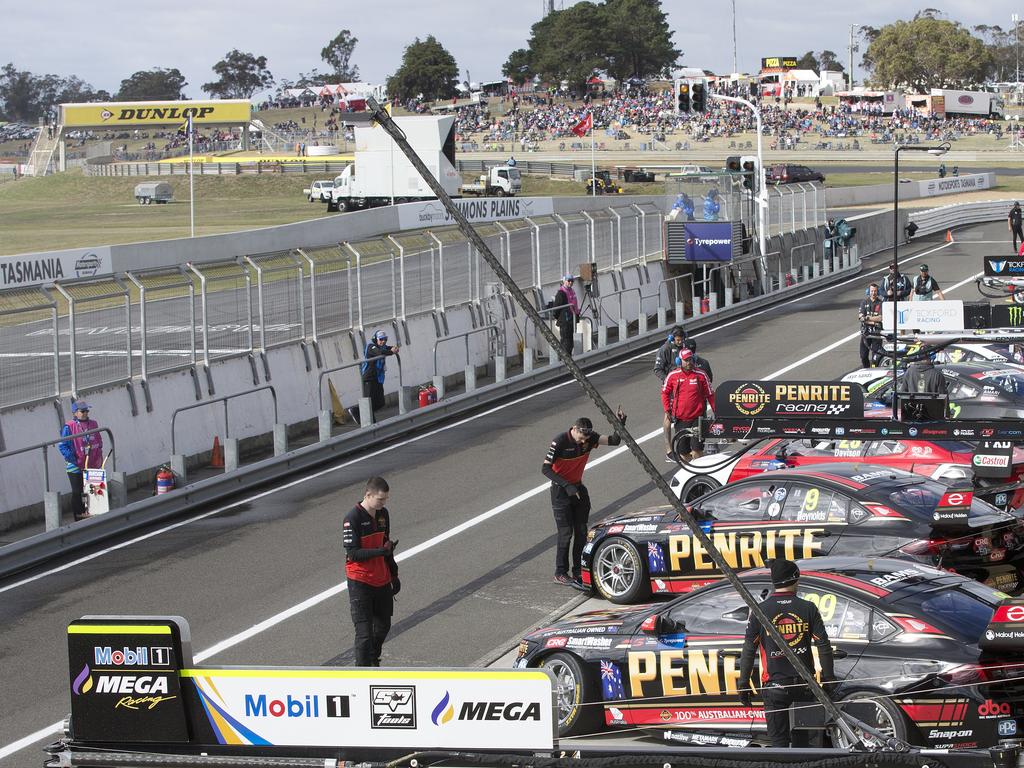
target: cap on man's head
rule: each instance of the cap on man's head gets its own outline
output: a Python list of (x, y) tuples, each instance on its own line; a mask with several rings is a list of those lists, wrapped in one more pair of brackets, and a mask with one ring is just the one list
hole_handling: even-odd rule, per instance
[(82, 400), (77, 400), (72, 405), (72, 412), (83, 411), (87, 411), (91, 410), (90, 405), (86, 401)]
[(678, 358), (680, 363), (691, 359), (694, 353), (688, 348), (684, 348), (680, 352)]
[(929, 271), (929, 268), (927, 264), (922, 263), (919, 268), (921, 272), (925, 272)]
[(572, 274), (567, 274), (563, 276), (562, 280), (566, 282), (574, 282), (574, 278)]
[(388, 337), (387, 333), (382, 330), (377, 330), (373, 336), (374, 340), (379, 341), (387, 341)]
[(771, 561), (769, 566), (771, 575), (772, 584), (777, 587), (787, 586), (793, 583), (799, 578), (800, 574), (798, 566), (793, 562), (784, 558), (776, 558)]

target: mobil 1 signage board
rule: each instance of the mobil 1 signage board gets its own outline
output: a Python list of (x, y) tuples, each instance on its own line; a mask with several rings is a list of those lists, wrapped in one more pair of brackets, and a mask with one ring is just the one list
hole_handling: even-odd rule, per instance
[(1011, 277), (1024, 277), (1024, 258), (1011, 258), (996, 256), (984, 256), (984, 274), (988, 276)]
[(846, 418), (862, 418), (864, 414), (864, 394), (861, 385), (852, 382), (788, 381), (727, 381), (715, 388), (715, 413), (716, 419), (809, 417), (831, 419)]
[(69, 670), (73, 735), (76, 741), (123, 742), (186, 742), (190, 739), (178, 672), (182, 661), (180, 628), (174, 620), (163, 618), (140, 619), (115, 617), (106, 619), (83, 618), (68, 625)]
[(669, 264), (696, 263), (728, 263), (742, 253), (742, 223), (737, 221), (695, 222), (670, 221), (666, 223), (666, 254)]
[(554, 747), (557, 722), (554, 717), (552, 679), (545, 670), (406, 670), (295, 668), (202, 668), (181, 671), (188, 696), (196, 740), (211, 744), (237, 743), (272, 746), (341, 747), (397, 747), (410, 749), (505, 749), (549, 750)]

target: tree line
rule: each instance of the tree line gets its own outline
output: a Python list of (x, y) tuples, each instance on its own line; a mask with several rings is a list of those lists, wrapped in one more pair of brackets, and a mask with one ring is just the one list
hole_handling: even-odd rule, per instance
[[(519, 86), (535, 78), (548, 83), (566, 83), (579, 93), (594, 74), (607, 74), (620, 82), (670, 76), (683, 57), (675, 46), (661, 0), (585, 0), (550, 13), (533, 25), (525, 46), (510, 52), (501, 73)], [(989, 81), (1016, 80), (1018, 35), (1024, 30), (984, 24), (969, 28), (929, 7), (909, 18), (878, 27), (860, 27), (860, 41), (866, 44), (861, 61), (870, 86), (926, 92), (932, 88), (972, 88)], [(96, 88), (76, 76), (38, 75), (9, 63), (0, 70), (0, 117), (11, 120), (33, 121), (49, 114), (62, 102), (157, 100), (182, 100), (187, 83), (179, 68), (157, 67), (128, 75), (114, 92)], [(276, 85), (279, 91), (322, 83), (326, 80), (349, 82), (359, 80), (359, 71), (351, 59), (358, 40), (345, 28), (321, 49), (321, 58), (328, 68), (324, 73), (315, 68), (292, 79), (275, 80), (264, 57), (233, 49), (212, 67), (215, 78), (200, 87), (213, 98), (249, 98)], [(385, 80), (389, 96), (400, 101), (446, 99), (456, 95), (460, 81), (456, 58), (431, 34), (424, 39), (417, 38), (405, 48), (399, 68)], [(845, 71), (839, 56), (831, 50), (809, 51), (798, 62), (799, 69)]]

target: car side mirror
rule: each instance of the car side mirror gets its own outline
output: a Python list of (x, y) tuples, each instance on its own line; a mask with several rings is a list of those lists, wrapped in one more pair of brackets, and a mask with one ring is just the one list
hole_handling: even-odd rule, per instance
[(739, 622), (748, 622), (750, 610), (748, 606), (744, 605), (722, 615), (722, 618), (732, 621)]

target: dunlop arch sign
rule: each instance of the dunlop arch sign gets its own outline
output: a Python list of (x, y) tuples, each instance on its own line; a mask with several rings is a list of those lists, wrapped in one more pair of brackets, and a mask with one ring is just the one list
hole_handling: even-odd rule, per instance
[(121, 102), (77, 104), (61, 104), (61, 124), (68, 128), (91, 127), (129, 127), (171, 125), (183, 125), (191, 115), (194, 124), (200, 125), (227, 124), (248, 124), (251, 118), (251, 102), (247, 100), (212, 100), (208, 101), (177, 101)]

